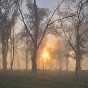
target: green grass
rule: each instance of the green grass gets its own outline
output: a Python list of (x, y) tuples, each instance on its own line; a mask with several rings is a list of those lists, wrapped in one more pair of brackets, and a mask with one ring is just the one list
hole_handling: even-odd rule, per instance
[(19, 76), (15, 75), (17, 76), (4, 75), (0, 75), (0, 88), (88, 88), (88, 83), (77, 83), (69, 81), (61, 81), (58, 79), (43, 78), (32, 78), (28, 76), (24, 76), (20, 75)]

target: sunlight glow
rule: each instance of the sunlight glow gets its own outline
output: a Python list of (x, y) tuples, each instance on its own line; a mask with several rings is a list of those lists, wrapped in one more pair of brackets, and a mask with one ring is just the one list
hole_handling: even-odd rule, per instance
[(43, 58), (47, 58), (47, 56), (48, 56), (46, 52), (43, 54)]
[(41, 58), (43, 61), (51, 60), (50, 59), (49, 51), (45, 48), (44, 47)]

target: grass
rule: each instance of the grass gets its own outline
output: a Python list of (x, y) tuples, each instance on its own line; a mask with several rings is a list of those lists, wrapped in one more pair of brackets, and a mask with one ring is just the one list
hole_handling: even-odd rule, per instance
[(68, 81), (63, 81), (58, 79), (50, 78), (33, 78), (28, 76), (22, 75), (13, 75), (15, 76), (11, 75), (6, 75), (2, 74), (1, 76), (0, 74), (0, 88), (88, 88), (88, 83), (81, 83), (77, 82), (79, 83)]

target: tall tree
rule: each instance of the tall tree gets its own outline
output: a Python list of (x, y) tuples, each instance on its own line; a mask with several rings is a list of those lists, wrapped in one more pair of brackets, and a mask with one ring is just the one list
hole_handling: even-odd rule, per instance
[[(36, 4), (36, 0), (34, 0), (33, 4), (31, 3), (34, 9), (34, 21), (33, 19), (34, 23), (34, 37), (31, 33), (31, 30), (29, 30), (25, 22), (25, 20), (22, 12), (18, 1), (19, 10), (22, 18), (22, 20), (23, 22), (26, 30), (31, 38), (33, 43), (33, 51), (32, 64), (32, 75), (35, 76), (37, 75), (37, 53), (40, 45), (46, 33), (46, 31), (49, 26), (50, 25), (57, 21), (58, 20), (56, 20), (52, 22), (52, 19), (55, 13), (59, 7), (60, 7), (64, 0), (62, 1), (54, 11), (47, 23), (46, 28), (45, 26), (44, 31), (41, 37), (39, 43), (38, 40), (39, 24), (39, 20), (38, 16), (39, 18), (38, 9)], [(40, 17), (41, 17), (41, 16), (40, 15)], [(60, 18), (60, 20), (61, 20), (61, 19)]]
[(8, 52), (8, 42), (11, 34), (11, 30), (15, 23), (15, 19), (17, 11), (17, 7), (15, 3), (14, 2), (16, 1), (12, 0), (13, 1), (5, 0), (0, 0), (0, 29), (1, 35), (2, 47), (2, 51), (3, 65), (3, 70), (7, 70), (7, 60), (6, 60)]
[[(61, 28), (64, 34), (67, 41), (74, 52), (75, 54), (76, 63), (75, 74), (75, 80), (78, 81), (79, 81), (79, 79), (81, 68), (81, 64), (82, 56), (85, 52), (84, 47), (85, 49), (84, 44), (85, 46), (85, 40), (84, 35), (87, 33), (88, 29), (86, 22), (86, 18), (88, 17), (88, 12), (87, 5), (88, 1), (84, 0), (79, 0), (81, 1), (75, 0), (74, 0), (69, 4), (67, 5), (69, 5), (69, 9), (67, 9), (67, 13), (65, 10), (66, 13), (64, 15), (74, 14), (75, 15), (71, 18), (70, 19), (66, 19), (62, 22), (61, 23)], [(85, 24), (85, 28), (84, 26)]]

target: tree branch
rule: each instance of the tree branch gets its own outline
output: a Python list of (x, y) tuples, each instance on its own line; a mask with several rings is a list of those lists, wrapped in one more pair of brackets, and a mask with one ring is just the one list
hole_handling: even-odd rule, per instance
[(70, 17), (72, 17), (76, 15), (74, 14), (72, 15), (71, 15), (64, 17), (60, 19), (57, 19), (47, 25), (50, 25), (56, 22), (56, 21), (60, 21)]
[[(62, 1), (54, 11), (51, 16), (45, 28), (44, 32), (40, 41), (37, 47), (38, 49), (45, 35), (47, 29), (49, 25), (53, 24), (55, 22), (57, 21), (55, 21), (52, 23), (51, 24), (50, 22), (52, 19), (55, 13), (64, 1), (65, 0), (62, 0)], [(50, 23), (50, 24), (49, 24), (49, 23)]]
[(63, 31), (63, 26), (61, 22), (61, 28), (66, 38), (66, 40), (70, 45), (71, 47), (74, 51), (75, 53), (76, 51), (73, 46), (69, 39), (68, 38), (64, 30)]
[(28, 32), (28, 28), (24, 20), (24, 18), (22, 12), (20, 8), (19, 1), (18, 4), (19, 9), (22, 19), (23, 22), (26, 30), (31, 38), (34, 45), (34, 40), (30, 32), (29, 30)]
[(86, 33), (88, 32), (88, 29), (84, 31), (80, 36), (81, 37)]

